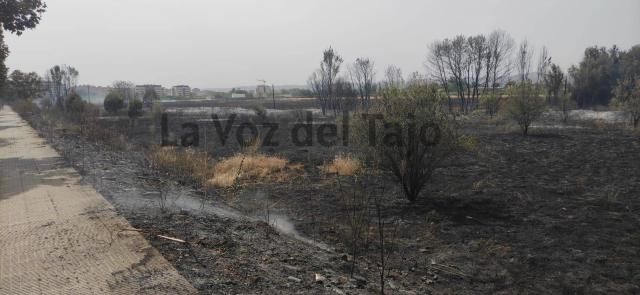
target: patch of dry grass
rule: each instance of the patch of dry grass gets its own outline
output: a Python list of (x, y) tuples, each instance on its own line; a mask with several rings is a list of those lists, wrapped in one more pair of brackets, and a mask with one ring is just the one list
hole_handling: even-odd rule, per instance
[(336, 174), (342, 176), (352, 176), (356, 174), (360, 170), (361, 166), (360, 161), (348, 155), (337, 155), (334, 160), (327, 164), (321, 167), (326, 174)]
[(152, 151), (148, 156), (148, 160), (152, 168), (170, 174), (170, 175), (179, 177), (183, 180), (190, 180), (200, 184), (204, 185), (207, 180), (213, 177), (214, 169), (208, 164), (212, 162), (206, 153), (202, 152), (198, 152), (190, 149), (184, 150), (180, 150), (173, 147), (164, 147)]
[(266, 180), (279, 182), (286, 181), (293, 171), (303, 169), (298, 165), (291, 165), (285, 158), (254, 153), (241, 153), (231, 157), (217, 161), (214, 166), (214, 162), (205, 152), (199, 152), (189, 149), (183, 150), (172, 147), (167, 147), (154, 150), (147, 157), (152, 169), (162, 172), (185, 181), (190, 181), (206, 187), (230, 188), (240, 180), (257, 181)]
[(223, 188), (227, 188), (233, 186), (239, 179), (256, 180), (266, 180), (283, 181), (287, 179), (287, 170), (291, 170), (296, 167), (289, 167), (289, 161), (280, 157), (252, 153), (236, 155), (218, 162), (214, 167), (214, 176), (207, 181), (207, 185)]

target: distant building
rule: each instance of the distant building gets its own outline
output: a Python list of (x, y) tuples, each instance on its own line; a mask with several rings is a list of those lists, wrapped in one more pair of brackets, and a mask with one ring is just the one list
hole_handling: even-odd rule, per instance
[(232, 93), (231, 96), (231, 98), (245, 98), (248, 96), (244, 93)]
[(179, 85), (172, 87), (172, 96), (177, 97), (191, 97), (191, 89), (189, 86), (185, 85)]
[(144, 96), (147, 91), (147, 90), (151, 90), (155, 91), (159, 98), (160, 97), (165, 96), (165, 92), (164, 88), (160, 85), (154, 85), (149, 84), (145, 85), (136, 85), (135, 90), (136, 96), (140, 98), (144, 98)]

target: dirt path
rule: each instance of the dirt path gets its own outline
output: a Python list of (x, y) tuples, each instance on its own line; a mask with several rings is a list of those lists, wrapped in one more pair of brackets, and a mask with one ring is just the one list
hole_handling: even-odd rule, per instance
[(57, 153), (37, 136), (36, 132), (7, 107), (0, 110), (0, 294), (193, 294), (195, 290), (138, 232), (128, 231), (131, 227), (125, 219), (118, 216), (112, 206), (90, 186), (81, 185), (78, 173), (64, 164)]

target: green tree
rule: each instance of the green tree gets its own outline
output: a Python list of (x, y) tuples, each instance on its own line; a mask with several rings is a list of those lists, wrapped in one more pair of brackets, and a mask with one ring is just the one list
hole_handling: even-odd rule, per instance
[(0, 27), (0, 96), (2, 96), (6, 87), (8, 69), (5, 64), (5, 61), (9, 54), (9, 50), (5, 43), (4, 42), (4, 37), (2, 29)]
[(543, 77), (544, 83), (545, 89), (546, 87), (547, 93), (548, 103), (551, 105), (558, 105), (560, 96), (560, 92), (563, 86), (565, 80), (564, 74), (561, 68), (556, 64), (551, 64), (549, 72)]
[(35, 28), (39, 23), (42, 15), (45, 11), (46, 5), (42, 0), (30, 0), (26, 1), (22, 0), (2, 0), (0, 3), (0, 95), (6, 85), (8, 69), (5, 64), (5, 60), (8, 57), (9, 51), (4, 41), (4, 37), (3, 33), (5, 30), (20, 36), (25, 30)]
[(9, 82), (10, 90), (10, 94), (13, 98), (18, 99), (31, 99), (37, 97), (42, 91), (42, 81), (38, 74), (34, 72), (26, 73), (16, 70), (11, 73)]
[(507, 106), (507, 116), (516, 122), (521, 129), (523, 136), (527, 136), (532, 123), (542, 115), (546, 107), (544, 99), (540, 98), (535, 88), (530, 81), (522, 81), (517, 86), (510, 88), (510, 97)]
[(65, 113), (70, 120), (77, 123), (81, 121), (85, 106), (86, 103), (82, 100), (81, 96), (76, 93), (72, 91), (66, 98), (64, 107)]
[(128, 115), (130, 119), (134, 122), (139, 117), (143, 114), (143, 103), (139, 99), (135, 98), (129, 102)]
[(583, 59), (577, 67), (572, 67), (569, 72), (574, 82), (574, 98), (580, 108), (598, 105), (608, 105), (612, 96), (612, 91), (618, 78), (620, 54), (618, 49), (614, 46), (610, 51), (605, 48), (591, 47), (586, 49), (584, 55)]
[(629, 112), (632, 118), (634, 128), (638, 128), (640, 124), (640, 79), (638, 79), (635, 86), (631, 100), (627, 102), (627, 109)]
[(115, 114), (119, 111), (124, 107), (124, 101), (122, 97), (116, 92), (110, 92), (105, 98), (103, 103), (105, 110), (111, 114)]
[(620, 78), (612, 93), (615, 98), (616, 104), (622, 107), (631, 115), (633, 125), (636, 129), (640, 123), (640, 45), (636, 45), (627, 52), (620, 53)]
[(635, 45), (628, 51), (624, 52), (620, 54), (620, 74), (621, 78), (631, 78), (636, 79), (640, 78), (640, 45)]
[(630, 114), (634, 128), (637, 128), (640, 123), (640, 79), (637, 78), (625, 77), (619, 83), (614, 90), (615, 104), (622, 108)]
[(129, 104), (136, 97), (135, 92), (135, 85), (133, 82), (127, 81), (116, 81), (111, 85), (112, 89), (116, 92), (122, 97), (125, 102), (125, 104)]
[(39, 23), (42, 15), (46, 9), (46, 4), (40, 0), (2, 0), (0, 3), (0, 23), (3, 29), (21, 36), (24, 30), (35, 28)]

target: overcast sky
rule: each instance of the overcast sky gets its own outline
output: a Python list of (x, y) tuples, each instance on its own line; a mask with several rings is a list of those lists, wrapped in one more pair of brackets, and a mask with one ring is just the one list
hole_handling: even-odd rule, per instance
[(462, 34), (488, 33), (497, 28), (508, 31), (516, 40), (528, 39), (537, 49), (546, 44), (555, 62), (565, 68), (579, 61), (586, 47), (594, 45), (609, 46), (615, 44), (624, 49), (640, 42), (640, 0), (486, 0), (448, 1), (403, 0), (125, 0), (47, 0), (48, 10), (39, 26), (20, 37), (6, 36), (11, 53), (7, 63), (10, 68), (43, 73), (54, 64), (69, 64), (80, 70), (80, 84), (108, 85), (115, 80), (129, 80), (139, 84), (148, 83), (161, 84), (166, 87), (178, 84), (188, 84), (194, 87), (228, 87), (258, 84), (257, 79), (265, 79), (274, 84), (306, 84), (307, 77), (319, 64), (322, 50), (332, 45), (349, 63), (361, 56), (375, 60), (379, 76), (388, 64), (398, 65), (406, 73), (425, 70), (423, 65), (429, 43), (435, 40)]

